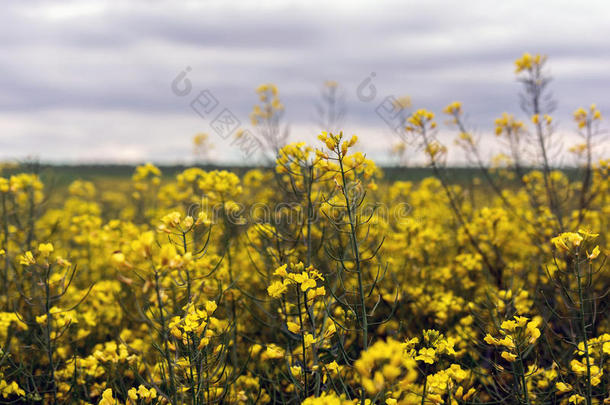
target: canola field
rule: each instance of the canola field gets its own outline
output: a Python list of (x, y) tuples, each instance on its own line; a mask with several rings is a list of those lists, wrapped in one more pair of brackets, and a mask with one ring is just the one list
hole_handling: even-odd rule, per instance
[[(419, 142), (434, 175), (418, 182), (384, 180), (383, 171), (360, 150), (357, 136), (323, 132), (316, 143), (288, 143), (277, 150), (274, 168), (251, 170), (240, 176), (230, 171), (190, 168), (168, 179), (152, 163), (137, 167), (131, 179), (76, 180), (66, 187), (52, 188), (31, 171), (0, 176), (0, 403), (157, 404), (609, 404), (610, 343), (608, 245), (610, 214), (610, 160), (597, 159), (594, 138), (602, 118), (595, 105), (575, 111), (573, 127), (584, 139), (570, 151), (582, 163), (570, 178), (549, 163), (554, 121), (541, 105), (545, 87), (542, 56), (525, 55), (517, 61), (517, 72), (523, 83), (529, 116), (523, 121), (505, 113), (495, 122), (496, 136), (507, 148), (496, 164), (486, 165), (475, 137), (469, 132), (461, 103), (450, 103), (442, 114), (416, 109), (405, 122), (405, 131)], [(479, 171), (470, 185), (452, 183), (445, 159), (448, 147), (463, 148)], [(433, 136), (446, 119), (458, 145), (444, 145)], [(256, 122), (272, 119), (276, 105), (271, 87), (267, 107), (256, 110)], [(536, 149), (539, 165), (532, 169), (524, 159), (523, 149)]]

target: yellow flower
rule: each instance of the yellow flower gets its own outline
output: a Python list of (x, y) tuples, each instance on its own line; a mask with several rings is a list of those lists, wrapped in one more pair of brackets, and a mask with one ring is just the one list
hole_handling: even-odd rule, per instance
[(208, 314), (212, 314), (217, 309), (217, 305), (215, 301), (207, 301), (205, 304), (205, 308), (208, 313)]
[(428, 144), (425, 149), (426, 154), (432, 159), (434, 159), (438, 156), (441, 156), (447, 153), (447, 148), (443, 145), (437, 141), (433, 141)]
[(283, 358), (284, 356), (284, 350), (278, 346), (274, 344), (269, 344), (266, 349), (265, 354), (268, 358), (277, 359)]
[(568, 400), (569, 403), (578, 404), (585, 402), (585, 398), (582, 396), (578, 394), (573, 394), (575, 395), (570, 396)]
[(506, 320), (502, 322), (501, 327), (504, 330), (508, 332), (514, 332), (517, 326), (517, 323), (513, 320)]
[(115, 252), (117, 253), (113, 253), (111, 257), (111, 261), (116, 265), (121, 265), (125, 263), (126, 259), (124, 254), (120, 252)]
[(419, 360), (424, 362), (428, 364), (433, 364), (435, 359), (435, 350), (432, 348), (421, 348), (418, 353), (419, 353), (417, 357), (415, 357), (415, 360)]
[(300, 326), (296, 323), (289, 321), (287, 323), (287, 327), (289, 331), (296, 334), (300, 332)]
[(517, 356), (515, 354), (504, 351), (503, 353), (502, 351), (501, 357), (510, 362), (514, 362), (515, 361)]
[(118, 402), (114, 399), (112, 392), (113, 391), (109, 388), (105, 390), (104, 390), (102, 394), (102, 398), (98, 404), (99, 405), (114, 405)]
[(17, 382), (14, 381), (9, 384), (5, 380), (1, 379), (0, 380), (0, 395), (2, 395), (2, 397), (6, 399), (9, 395), (25, 396), (25, 391), (18, 386)]
[(517, 323), (518, 328), (519, 327), (522, 327), (526, 325), (529, 319), (530, 318), (519, 316), (515, 316), (514, 318)]
[(28, 266), (36, 263), (36, 260), (35, 260), (31, 251), (28, 251), (19, 257), (19, 263), (22, 265)]
[(436, 123), (433, 121), (435, 114), (425, 109), (420, 109), (413, 113), (407, 120), (407, 125), (406, 130), (411, 132), (416, 131), (420, 131), (425, 130), (428, 125), (432, 129), (436, 128)]
[(570, 391), (573, 389), (571, 385), (562, 382), (558, 382), (556, 385), (557, 390), (561, 393), (565, 393)]
[(551, 239), (551, 243), (553, 243), (557, 249), (565, 251), (569, 251), (574, 248), (580, 246), (581, 242), (582, 242), (583, 238), (580, 234), (571, 232), (565, 232)]
[(132, 401), (136, 402), (138, 398), (137, 395), (137, 390), (133, 387), (128, 390), (128, 398)]
[(318, 139), (325, 143), (326, 147), (330, 150), (336, 150), (343, 136), (342, 132), (341, 132), (337, 135), (323, 131), (318, 137)]
[(335, 374), (339, 372), (339, 366), (337, 362), (336, 361), (332, 361), (332, 362), (326, 365), (326, 367), (331, 373)]
[(499, 340), (495, 338), (489, 334), (488, 334), (484, 337), (484, 341), (488, 344), (493, 345), (497, 345), (499, 344)]
[(287, 291), (287, 287), (283, 282), (279, 281), (274, 281), (267, 289), (268, 295), (274, 298), (280, 298), (283, 293)]
[[(330, 323), (330, 324), (324, 333), (324, 339), (328, 339), (329, 338), (336, 333), (336, 327), (334, 323)], [(610, 347), (610, 343), (608, 346)]]
[(287, 266), (287, 264), (284, 264), (276, 269), (273, 274), (278, 276), (285, 277), (287, 276), (287, 270), (286, 272)]
[(451, 103), (443, 109), (443, 113), (450, 115), (459, 115), (461, 112), (461, 102), (456, 101)]
[(577, 359), (573, 359), (570, 363), (571, 370), (578, 374), (583, 375), (586, 371), (587, 370), (585, 366), (579, 361)]
[(349, 141), (348, 143), (348, 147), (351, 147), (357, 143), (358, 139), (359, 138), (355, 135), (353, 135)]
[(310, 278), (308, 274), (304, 272), (300, 275), (300, 277), (295, 278), (295, 282), (296, 281), (301, 284), (301, 287), (302, 291), (306, 291), (311, 288), (315, 288), (316, 286), (316, 282), (314, 279)]
[(541, 336), (541, 331), (537, 328), (538, 324), (538, 323), (534, 321), (532, 321), (527, 324), (526, 330), (526, 334), (530, 337), (529, 338), (528, 342), (531, 344), (535, 343), (537, 339)]
[(54, 251), (54, 248), (52, 244), (50, 243), (40, 243), (38, 249), (42, 257), (47, 257), (51, 254), (50, 253)]
[(290, 367), (292, 375), (297, 376), (297, 377), (301, 375), (302, 369), (300, 366), (292, 366)]
[(505, 336), (505, 337), (499, 340), (498, 341), (498, 345), (501, 345), (511, 349), (513, 349), (515, 348), (515, 344), (513, 340), (512, 336)]
[(463, 141), (468, 144), (473, 145), (475, 144), (475, 140), (473, 139), (472, 135), (466, 132), (462, 132), (459, 134), (459, 138), (462, 142)]
[(600, 252), (600, 250), (599, 246), (595, 246), (591, 253), (587, 255), (587, 256), (589, 260), (593, 260), (597, 258), (599, 256)]
[(579, 128), (583, 128), (587, 125), (588, 119), (588, 114), (587, 112), (583, 107), (579, 108), (573, 113), (575, 122), (577, 123)]
[(321, 286), (322, 287), (312, 288), (307, 291), (307, 298), (308, 300), (312, 300), (317, 297), (326, 295), (326, 292), (325, 287)]
[(526, 52), (520, 58), (515, 61), (515, 68), (516, 66), (515, 72), (518, 73), (528, 70), (529, 71), (533, 70), (536, 67), (540, 67), (546, 60), (546, 56), (540, 55), (541, 54), (532, 55)]
[(313, 335), (310, 333), (306, 333), (303, 338), (304, 338), (305, 346), (308, 347), (312, 345), (315, 341)]
[(584, 108), (580, 107), (573, 113), (574, 119), (580, 129), (584, 128), (588, 125), (592, 124), (593, 121), (598, 121), (602, 119), (601, 112), (597, 108), (596, 104), (592, 104), (588, 111)]
[(180, 224), (181, 218), (181, 213), (177, 211), (174, 211), (170, 213), (161, 218), (162, 225), (158, 227), (161, 231), (168, 232), (169, 234), (169, 229), (166, 228), (175, 228)]
[(516, 119), (512, 114), (503, 113), (501, 118), (495, 119), (495, 133), (497, 137), (503, 134), (507, 136), (516, 135), (520, 134), (524, 129), (526, 125), (522, 122)]
[(591, 231), (581, 228), (578, 231), (578, 233), (582, 235), (584, 238), (589, 239), (595, 239), (600, 235), (597, 233), (592, 233)]
[(144, 385), (140, 385), (138, 388), (138, 394), (141, 399), (154, 399), (157, 397), (157, 393), (155, 388), (147, 389)]

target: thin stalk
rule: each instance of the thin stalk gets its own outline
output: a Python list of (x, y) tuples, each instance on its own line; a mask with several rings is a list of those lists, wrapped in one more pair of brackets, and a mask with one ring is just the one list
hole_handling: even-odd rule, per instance
[(525, 370), (521, 350), (518, 350), (518, 354), (520, 369), (521, 384), (522, 386), (524, 400), (526, 404), (529, 404), (529, 397), (525, 376)]
[(34, 232), (35, 224), (35, 195), (34, 190), (30, 186), (28, 195), (29, 199), (28, 218), (28, 225), (27, 237), (25, 242), (26, 250), (32, 249), (30, 248), (35, 238)]
[(356, 234), (355, 224), (351, 207), (351, 202), (347, 193), (347, 182), (345, 177), (345, 173), (343, 165), (343, 156), (339, 150), (339, 161), (342, 180), (342, 191), (346, 205), (350, 227), (350, 236), (351, 246), (356, 268), (358, 287), (358, 292), (360, 300), (362, 324), (362, 350), (365, 351), (368, 346), (368, 322), (365, 301), (365, 297), (360, 259), (359, 250)]
[(582, 280), (580, 269), (580, 262), (577, 254), (575, 262), (575, 271), (577, 276), (579, 300), (579, 312), (581, 324), (582, 334), (583, 341), (586, 360), (587, 375), (586, 386), (587, 386), (586, 401), (587, 405), (591, 405), (592, 399), (591, 372), (591, 367), (589, 353), (586, 320), (585, 321), (584, 298), (584, 294), (582, 284)]
[(422, 395), (421, 405), (423, 405), (425, 404), (427, 385), (427, 378), (428, 366), (426, 365), (424, 373), (424, 382), (423, 386)]
[(177, 403), (176, 392), (175, 378), (173, 364), (170, 354), (168, 343), (168, 334), (161, 295), (160, 290), (160, 285), (159, 272), (154, 268), (155, 284), (155, 289), (158, 302), (159, 310), (159, 319), (161, 326), (160, 334), (163, 341), (164, 347), (164, 353), (165, 359), (168, 365), (168, 368), (170, 380), (170, 386), (171, 394), (173, 397), (174, 403)]
[(591, 184), (592, 170), (592, 143), (591, 145), (592, 134), (591, 121), (587, 122), (585, 140), (586, 138), (586, 162), (584, 178), (582, 184), (579, 204), (580, 206), (579, 211), (579, 215), (578, 224), (582, 223), (588, 203), (587, 193), (589, 189)]
[[(297, 305), (299, 320), (300, 327), (301, 329), (301, 333), (302, 357), (303, 366), (302, 371), (304, 375), (304, 386), (303, 397), (307, 399), (308, 391), (308, 378), (306, 354), (306, 348), (304, 334), (304, 324), (302, 315), (301, 296), (301, 290), (300, 285), (297, 284)], [(307, 299), (303, 291), (304, 299)]]
[(54, 373), (55, 369), (53, 358), (53, 348), (51, 336), (51, 326), (52, 322), (51, 305), (50, 299), (51, 295), (49, 278), (50, 278), (51, 267), (47, 263), (44, 277), (45, 291), (45, 302), (46, 326), (45, 330), (46, 334), (45, 338), (47, 357), (48, 355), (49, 369), (49, 376), (53, 398), (52, 404), (57, 403), (57, 392)]
[[(306, 246), (306, 269), (311, 265), (312, 249), (312, 243), (311, 232), (313, 216), (312, 190), (313, 184), (313, 165), (307, 165), (307, 189), (306, 193), (307, 199), (307, 221), (306, 225), (307, 229)], [(312, 331), (315, 340), (317, 338), (316, 333), (315, 318), (312, 307), (311, 309), (307, 302), (307, 297), (305, 296), (304, 302), (306, 311), (312, 327)], [(321, 378), (320, 373), (316, 372), (315, 375), (315, 394), (316, 398), (320, 394)], [(316, 350), (315, 346), (312, 350), (313, 364), (314, 370), (318, 364), (317, 348)]]
[[(190, 273), (188, 269), (188, 268), (184, 271), (186, 272), (187, 290), (187, 304), (190, 303), (191, 299), (191, 286)], [(182, 231), (182, 235), (183, 249), (185, 256), (187, 252), (187, 247), (186, 232)]]
[(312, 251), (311, 246), (311, 226), (313, 211), (313, 205), (311, 199), (311, 195), (313, 183), (313, 166), (307, 166), (308, 173), (307, 188), (307, 229), (306, 246), (307, 252), (306, 267), (309, 267), (311, 264), (311, 255)]
[[(231, 236), (229, 231), (230, 223), (228, 215), (225, 208), (226, 204), (224, 197), (221, 202), (222, 206), (223, 219), (225, 226), (224, 232), (225, 232), (224, 238), (227, 260), (228, 273), (230, 286), (233, 287), (234, 280), (232, 268), (231, 243)], [(231, 331), (232, 339), (233, 343), (231, 347), (231, 356), (232, 364), (237, 370), (238, 366), (237, 345), (237, 327), (233, 327)], [(237, 311), (236, 312), (235, 294), (231, 294), (231, 310), (232, 322), (237, 325), (236, 317)]]
[(197, 396), (198, 390), (195, 389), (195, 381), (193, 368), (194, 366), (193, 361), (194, 341), (194, 337), (191, 332), (187, 337), (187, 345), (189, 360), (190, 385), (191, 393), (191, 401), (193, 405), (197, 405), (198, 401), (198, 397)]
[[(360, 301), (361, 311), (362, 347), (362, 351), (366, 351), (368, 347), (368, 317), (365, 304), (365, 297), (359, 251), (356, 233), (356, 228), (351, 207), (351, 202), (347, 190), (347, 182), (345, 176), (345, 171), (343, 165), (343, 156), (340, 149), (338, 149), (338, 157), (342, 180), (342, 191), (346, 205), (350, 227), (350, 237), (353, 257), (355, 261), (358, 287), (358, 293)], [(365, 390), (361, 384), (361, 404), (364, 404), (366, 399)]]
[[(563, 221), (554, 186), (551, 176), (550, 166), (546, 144), (546, 141), (540, 120), (535, 124), (537, 139), (542, 157), (543, 163), (543, 172), (544, 182), (550, 209), (555, 216), (559, 227), (559, 231), (563, 231)], [(535, 84), (531, 91), (533, 112), (536, 116), (541, 114), (540, 99), (541, 98), (543, 89), (539, 84)], [(535, 83), (538, 83), (542, 81), (540, 70), (537, 68), (535, 75)]]

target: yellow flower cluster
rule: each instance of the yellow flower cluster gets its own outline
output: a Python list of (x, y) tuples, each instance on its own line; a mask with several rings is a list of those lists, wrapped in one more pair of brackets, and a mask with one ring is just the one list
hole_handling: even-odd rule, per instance
[(153, 400), (157, 398), (157, 393), (155, 388), (147, 389), (144, 385), (140, 385), (137, 389), (135, 388), (130, 388), (128, 392), (128, 396), (130, 401), (135, 404), (138, 400), (142, 401), (147, 404), (152, 402)]
[(407, 120), (407, 125), (406, 130), (410, 132), (418, 132), (436, 128), (436, 123), (434, 120), (435, 114), (425, 109), (417, 109)]
[[(337, 131), (322, 132), (313, 144), (280, 142), (273, 146), (275, 166), (248, 170), (163, 169), (147, 164), (121, 176), (91, 175), (89, 179), (46, 184), (26, 167), (0, 166), (0, 403), (150, 404), (269, 403), (339, 404), (607, 403), (610, 372), (610, 320), (608, 312), (608, 230), (610, 226), (610, 160), (593, 161), (601, 114), (595, 105), (574, 115), (584, 141), (578, 148), (580, 170), (545, 165), (539, 145), (549, 146), (549, 156), (555, 154), (552, 120), (544, 103), (534, 109), (532, 95), (545, 99), (544, 56), (524, 55), (518, 62), (519, 81), (525, 85), (523, 106), (533, 129), (507, 113), (495, 122), (502, 149), (490, 168), (465, 118), (464, 105), (454, 101), (443, 110), (456, 132), (457, 142), (475, 167), (450, 169), (443, 158), (454, 152), (435, 139), (435, 114), (417, 108), (402, 124), (418, 139), (417, 150), (433, 167), (382, 171), (363, 151), (366, 143)], [(258, 131), (275, 135), (283, 109), (275, 85), (259, 87), (260, 106), (253, 113)], [(406, 98), (397, 100), (396, 109), (410, 106)]]
[(349, 147), (355, 145), (358, 139), (356, 135), (354, 135), (348, 140), (341, 142), (343, 138), (343, 133), (335, 134), (323, 132), (317, 138), (324, 143), (329, 150), (333, 151), (340, 152), (341, 156), (345, 156)]
[(284, 264), (276, 269), (273, 274), (280, 277), (281, 280), (273, 282), (267, 289), (269, 296), (276, 298), (280, 298), (288, 289), (291, 285), (298, 287), (300, 291), (306, 294), (309, 301), (319, 296), (324, 296), (326, 293), (324, 286), (318, 286), (318, 282), (323, 282), (324, 279), (320, 272), (311, 266), (304, 270), (304, 263), (300, 262), (291, 266), (291, 272), (287, 271), (288, 265)]
[(25, 397), (25, 391), (19, 387), (17, 383), (14, 381), (8, 384), (4, 379), (0, 379), (0, 395), (5, 399), (6, 399), (14, 395), (18, 397)]
[(538, 54), (532, 55), (526, 52), (520, 58), (515, 61), (516, 73), (519, 73), (525, 71), (531, 71), (535, 69), (540, 68), (546, 61), (546, 56)]
[(417, 350), (415, 348), (421, 341), (417, 338), (413, 338), (406, 341), (405, 346), (406, 355), (413, 358), (417, 361), (420, 361), (428, 364), (432, 364), (437, 360), (439, 356), (444, 355), (455, 356), (456, 353), (453, 347), (454, 343), (454, 340), (450, 338), (446, 338), (443, 334), (436, 330), (425, 330), (423, 333), (423, 339), (421, 347)]
[(534, 114), (531, 118), (532, 123), (537, 124), (543, 122), (548, 126), (550, 126), (552, 123), (552, 117), (546, 114), (543, 115), (541, 121), (540, 114)]
[(462, 112), (462, 106), (461, 102), (457, 101), (455, 101), (446, 106), (443, 110), (443, 113), (454, 116), (455, 115), (460, 115)]
[(398, 341), (391, 339), (384, 341), (378, 341), (369, 348), (366, 352), (362, 353), (360, 358), (355, 362), (354, 366), (367, 392), (373, 394), (392, 388), (396, 384), (408, 384), (413, 382), (417, 379), (416, 364), (414, 359), (408, 356), (402, 355), (404, 348), (404, 344)]
[(503, 113), (502, 117), (495, 120), (495, 132), (496, 136), (506, 135), (507, 136), (519, 135), (521, 132), (525, 130), (525, 124), (521, 121), (516, 120), (514, 116), (510, 114)]
[[(595, 234), (585, 230), (580, 230), (577, 232), (565, 232), (551, 239), (551, 243), (560, 251), (573, 254), (578, 256), (581, 246), (583, 243), (587, 245), (587, 247), (592, 244), (599, 235), (600, 234)], [(594, 245), (591, 251), (586, 251), (586, 257), (590, 260), (596, 259), (601, 253), (600, 249), (598, 245)]]
[(595, 104), (591, 104), (588, 111), (582, 107), (577, 109), (573, 114), (574, 120), (578, 126), (579, 129), (581, 129), (591, 125), (594, 121), (601, 121), (602, 117), (601, 113)]
[(160, 182), (161, 171), (155, 166), (151, 162), (144, 165), (137, 167), (134, 174), (131, 178), (136, 182), (141, 182), (147, 180), (149, 180), (158, 185)]
[(501, 337), (497, 339), (488, 333), (484, 339), (488, 344), (503, 348), (505, 350), (501, 353), (501, 357), (510, 362), (514, 362), (517, 358), (521, 359), (528, 346), (534, 344), (542, 334), (538, 328), (540, 321), (539, 317), (531, 321), (528, 317), (519, 316), (515, 316), (514, 319), (502, 321), (499, 330)]
[[(201, 349), (209, 344), (210, 339), (214, 334), (214, 329), (218, 328), (219, 321), (210, 315), (216, 310), (217, 306), (214, 301), (207, 301), (204, 307), (200, 308), (196, 308), (194, 304), (190, 303), (183, 309), (185, 315), (182, 317), (174, 317), (169, 323), (169, 328), (172, 335), (177, 339), (182, 340), (184, 344), (188, 344), (188, 339), (196, 337), (198, 341), (198, 349)], [(212, 328), (207, 326), (212, 323)], [(213, 327), (216, 323), (216, 328)]]
[(258, 94), (261, 105), (256, 105), (250, 115), (252, 125), (256, 126), (262, 121), (270, 120), (280, 112), (284, 110), (284, 106), (279, 99), (279, 93), (276, 85), (270, 83), (261, 85), (256, 89), (256, 93)]

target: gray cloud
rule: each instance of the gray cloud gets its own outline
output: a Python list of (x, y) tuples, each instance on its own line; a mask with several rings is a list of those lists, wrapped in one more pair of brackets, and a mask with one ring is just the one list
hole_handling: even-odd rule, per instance
[[(553, 91), (559, 101), (557, 113), (559, 122), (570, 128), (570, 113), (578, 106), (597, 101), (603, 113), (609, 109), (606, 96), (610, 90), (610, 48), (607, 42), (610, 30), (606, 20), (610, 7), (605, 1), (572, 2), (554, 1), (497, 3), (488, 1), (370, 2), (257, 3), (244, 2), (227, 5), (223, 2), (114, 1), (56, 2), (38, 0), (31, 2), (9, 1), (0, 17), (0, 143), (2, 159), (36, 153), (44, 160), (188, 160), (191, 136), (198, 131), (209, 131), (209, 125), (191, 112), (187, 100), (176, 98), (169, 90), (170, 81), (186, 66), (193, 67), (189, 77), (197, 90), (207, 88), (245, 123), (255, 98), (254, 88), (265, 81), (278, 83), (295, 139), (312, 139), (317, 127), (310, 121), (321, 83), (328, 78), (341, 82), (345, 90), (348, 112), (346, 126), (350, 131), (389, 135), (373, 108), (385, 95), (410, 95), (415, 104), (439, 112), (444, 105), (456, 99), (463, 101), (473, 125), (482, 132), (488, 131), (495, 117), (505, 111), (518, 111), (518, 87), (513, 72), (512, 61), (525, 51), (546, 53), (552, 59), (549, 68), (554, 77)], [(355, 88), (373, 71), (379, 100), (366, 105), (356, 98)], [(228, 161), (240, 160), (228, 143), (218, 137), (218, 159)], [(371, 153), (383, 160), (387, 145), (371, 140)], [(104, 116), (120, 122), (104, 123)]]

